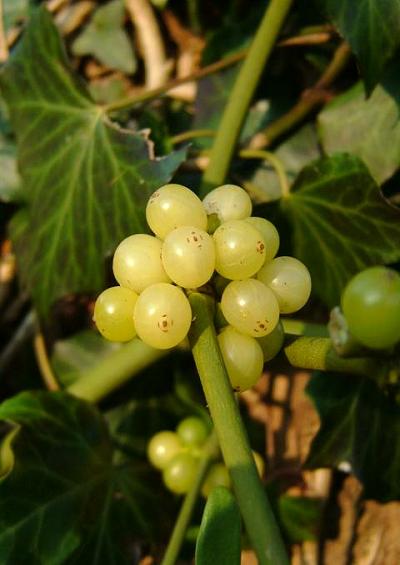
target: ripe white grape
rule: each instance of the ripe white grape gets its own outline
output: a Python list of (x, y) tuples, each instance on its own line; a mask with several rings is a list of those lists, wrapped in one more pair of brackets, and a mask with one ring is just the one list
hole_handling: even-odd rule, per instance
[(151, 195), (146, 208), (146, 219), (151, 229), (159, 238), (164, 239), (167, 234), (174, 229), (181, 226), (194, 226), (203, 230), (207, 230), (207, 216), (201, 201), (191, 190), (181, 185), (175, 184), (168, 184), (158, 189)]
[(265, 257), (265, 244), (262, 236), (259, 231), (252, 226), (247, 221), (239, 220), (233, 220), (223, 224), (217, 229), (213, 235), (215, 246), (216, 257), (215, 268), (218, 273), (224, 277), (233, 280), (238, 280), (245, 279), (252, 276), (262, 267)]
[(113, 270), (115, 278), (121, 286), (131, 289), (140, 294), (147, 287), (153, 284), (161, 282), (171, 282), (162, 264), (161, 257), (162, 242), (154, 236), (143, 234), (135, 234), (124, 239), (118, 246), (115, 252), (113, 260)]
[(303, 263), (293, 257), (281, 256), (264, 265), (257, 275), (257, 279), (270, 288), (275, 295), (279, 303), (280, 311), (286, 314), (296, 312), (306, 304), (311, 292), (311, 279), (309, 271)]
[(242, 334), (231, 326), (226, 326), (218, 336), (218, 341), (226, 369), (233, 389), (237, 392), (241, 392), (251, 387), (257, 382), (261, 375), (263, 367), (263, 355), (262, 350), (256, 339), (247, 335)]
[(171, 231), (166, 237), (162, 249), (162, 261), (165, 271), (174, 282), (180, 286), (186, 288), (196, 288), (201, 286), (208, 282), (214, 272), (215, 264), (215, 251), (213, 239), (207, 232), (198, 228), (190, 226), (184, 226)]
[(100, 294), (95, 303), (93, 319), (100, 333), (108, 340), (120, 342), (130, 341), (136, 334), (133, 314), (136, 301), (138, 297), (134, 291), (122, 287), (116, 286), (107, 289)]
[(221, 300), (221, 306), (222, 312), (228, 322), (236, 329), (240, 332), (255, 337), (261, 337), (272, 332), (279, 320), (279, 304), (273, 292), (261, 282), (255, 279), (250, 279), (241, 281), (233, 281), (228, 284), (223, 293)]
[(278, 251), (280, 243), (280, 239), (279, 234), (277, 230), (273, 224), (269, 221), (263, 218), (253, 216), (245, 219), (245, 221), (249, 223), (260, 232), (264, 240), (265, 246), (265, 263), (271, 261), (276, 255)]
[(139, 296), (137, 300), (134, 312), (135, 327), (138, 335), (144, 342), (153, 347), (159, 349), (166, 349), (171, 348), (179, 344), (186, 336), (190, 327), (192, 316), (191, 308), (188, 300), (182, 290), (177, 287), (167, 283), (159, 283), (146, 288)]
[(209, 192), (203, 200), (204, 207), (208, 215), (215, 213), (221, 222), (226, 222), (232, 220), (238, 220), (246, 218), (250, 216), (252, 211), (252, 202), (247, 192), (240, 187), (235, 185), (227, 184), (228, 185), (223, 185)]
[(283, 345), (285, 335), (283, 326), (280, 320), (277, 325), (271, 333), (267, 335), (256, 339), (260, 345), (263, 352), (264, 358), (264, 363), (274, 358), (278, 354), (281, 349)]
[(154, 435), (151, 439), (147, 447), (147, 455), (150, 462), (156, 468), (161, 470), (165, 469), (174, 457), (184, 449), (184, 447), (178, 435), (171, 431), (161, 431)]
[(167, 488), (171, 491), (177, 494), (184, 494), (189, 491), (196, 478), (198, 469), (198, 459), (189, 452), (183, 452), (177, 454), (170, 462), (163, 472), (163, 480)]

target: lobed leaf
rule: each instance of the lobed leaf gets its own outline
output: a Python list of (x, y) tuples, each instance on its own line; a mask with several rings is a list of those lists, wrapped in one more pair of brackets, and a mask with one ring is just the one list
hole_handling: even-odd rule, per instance
[(315, 0), (317, 5), (324, 11), (337, 27), (339, 31), (350, 44), (358, 58), (367, 89), (370, 92), (380, 78), (387, 62), (400, 44), (400, 36), (398, 32), (400, 25), (400, 0)]
[(34, 12), (22, 40), (0, 74), (0, 86), (10, 111), (12, 124), (17, 136), (19, 165), (23, 183), (23, 197), (26, 204), (13, 220), (12, 233), (23, 283), (30, 291), (40, 314), (46, 315), (52, 303), (61, 296), (73, 292), (92, 292), (100, 290), (104, 285), (104, 256), (112, 251), (120, 240), (132, 233), (146, 231), (144, 208), (149, 195), (158, 187), (168, 181), (185, 156), (184, 150), (161, 159), (150, 159), (148, 143), (141, 134), (122, 129), (110, 121), (102, 109), (92, 102), (85, 87), (70, 69), (61, 40), (49, 14), (43, 7)]
[(12, 565), (29, 559), (31, 563), (61, 564), (73, 556), (73, 563), (89, 562), (93, 564), (111, 563), (126, 564), (131, 563), (126, 545), (129, 535), (149, 535), (149, 524), (145, 513), (154, 500), (149, 489), (145, 488), (137, 468), (132, 463), (117, 467), (112, 465), (112, 445), (102, 417), (94, 407), (65, 393), (24, 392), (0, 405), (0, 419), (18, 423), (19, 431), (12, 441), (14, 467), (0, 483), (0, 562), (5, 565)]
[(289, 198), (283, 202), (284, 209), (288, 212), (293, 228), (293, 242), (295, 255), (306, 264), (310, 271), (315, 292), (331, 307), (340, 303), (341, 292), (348, 280), (356, 273), (371, 265), (392, 263), (400, 260), (400, 211), (385, 199), (363, 163), (356, 157), (345, 154), (337, 154), (314, 162), (303, 169), (295, 181)]
[(307, 392), (315, 404), (321, 418), (321, 427), (312, 444), (310, 453), (306, 462), (307, 468), (335, 467), (345, 462), (351, 465), (352, 471), (363, 484), (365, 497), (377, 499), (382, 502), (400, 499), (400, 445), (398, 440), (400, 433), (400, 407), (377, 387), (371, 379), (346, 375), (339, 375), (316, 373), (311, 379), (307, 387)]

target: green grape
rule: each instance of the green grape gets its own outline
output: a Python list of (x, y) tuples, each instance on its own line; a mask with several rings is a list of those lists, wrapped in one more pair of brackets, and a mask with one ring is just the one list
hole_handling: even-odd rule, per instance
[(249, 217), (252, 212), (252, 203), (250, 198), (246, 191), (239, 186), (227, 184), (228, 185), (223, 185), (209, 192), (203, 200), (204, 207), (208, 215), (216, 214), (221, 222), (221, 223), (233, 220), (240, 220)]
[(263, 368), (263, 354), (260, 346), (255, 338), (243, 334), (237, 331), (231, 326), (226, 326), (218, 336), (218, 341), (226, 369), (233, 389), (237, 392), (242, 392), (250, 388), (257, 382), (261, 375)]
[(161, 431), (153, 436), (147, 446), (147, 455), (150, 462), (154, 467), (161, 470), (165, 469), (177, 454), (183, 451), (184, 447), (179, 437), (175, 432), (169, 431)]
[(196, 479), (198, 468), (198, 459), (189, 452), (183, 452), (177, 454), (163, 471), (163, 480), (167, 488), (171, 491), (177, 494), (184, 494), (188, 492)]
[(202, 446), (205, 442), (208, 436), (209, 432), (208, 428), (202, 419), (198, 417), (192, 416), (186, 418), (180, 422), (178, 426), (176, 431), (181, 440), (184, 445), (191, 447), (198, 447)]
[(278, 251), (280, 243), (279, 233), (273, 224), (269, 221), (263, 218), (257, 217), (248, 217), (245, 221), (252, 225), (256, 229), (257, 229), (262, 236), (265, 244), (265, 263), (271, 261), (276, 255)]
[(213, 238), (206, 231), (190, 226), (184, 226), (171, 231), (166, 237), (162, 249), (162, 262), (166, 272), (173, 281), (180, 286), (186, 288), (197, 288), (209, 281), (213, 274), (215, 266), (215, 252)]
[(242, 333), (255, 337), (261, 337), (272, 332), (278, 323), (279, 319), (279, 304), (273, 292), (261, 282), (255, 279), (249, 279), (241, 281), (234, 281), (228, 284), (223, 293), (221, 300), (221, 306), (222, 312), (226, 320), (237, 330)]
[(218, 486), (223, 486), (227, 488), (231, 488), (231, 482), (228, 470), (224, 464), (219, 462), (212, 465), (209, 470), (203, 483), (201, 491), (202, 495), (206, 498), (208, 497), (213, 489)]
[(146, 288), (139, 296), (137, 300), (134, 312), (135, 327), (138, 335), (144, 342), (153, 347), (159, 349), (166, 349), (171, 348), (179, 344), (186, 336), (189, 330), (192, 318), (191, 308), (188, 300), (182, 290), (177, 287), (167, 283), (159, 283)]
[(224, 277), (233, 280), (238, 280), (245, 279), (252, 276), (262, 267), (265, 257), (265, 246), (263, 238), (258, 230), (252, 227), (247, 221), (239, 220), (233, 220), (223, 224), (217, 229), (213, 235), (215, 245), (216, 257), (215, 268), (218, 273)]
[(261, 347), (263, 354), (264, 358), (264, 362), (270, 361), (272, 359), (278, 354), (281, 349), (283, 345), (285, 335), (283, 326), (280, 320), (277, 325), (271, 333), (267, 335), (257, 339), (257, 341)]
[(391, 347), (400, 341), (400, 275), (394, 270), (381, 266), (369, 268), (359, 273), (350, 280), (343, 293), (341, 302), (344, 315), (350, 332), (358, 342), (372, 349), (385, 349)]
[(303, 263), (293, 257), (281, 256), (264, 265), (257, 275), (257, 279), (269, 287), (275, 295), (278, 301), (281, 313), (287, 314), (295, 312), (302, 308), (307, 302), (311, 292), (311, 279), (309, 271)]
[(140, 294), (147, 287), (153, 284), (163, 282), (172, 282), (166, 273), (162, 264), (161, 257), (162, 242), (154, 236), (143, 234), (135, 234), (124, 239), (118, 246), (115, 252), (113, 260), (113, 270), (115, 278), (121, 286), (131, 289)]
[(120, 342), (130, 341), (136, 334), (134, 319), (134, 310), (138, 297), (134, 291), (126, 288), (116, 286), (107, 289), (100, 294), (95, 303), (93, 319), (100, 333), (108, 340)]
[(151, 195), (146, 208), (146, 217), (148, 224), (151, 229), (160, 239), (164, 239), (169, 232), (181, 226), (193, 226), (203, 230), (207, 230), (207, 216), (200, 199), (189, 189), (181, 185), (175, 184), (168, 184), (158, 189)]
[(253, 450), (252, 451), (253, 456), (258, 473), (261, 479), (263, 477), (265, 470), (265, 464), (264, 460), (261, 455), (257, 452)]

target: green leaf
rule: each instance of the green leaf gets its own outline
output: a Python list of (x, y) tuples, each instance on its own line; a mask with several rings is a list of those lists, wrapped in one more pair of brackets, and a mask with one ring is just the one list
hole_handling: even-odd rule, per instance
[(226, 487), (216, 487), (212, 491), (207, 501), (204, 511), (196, 546), (196, 552), (195, 561), (196, 565), (239, 565), (241, 556), (241, 522), (239, 509), (234, 496)]
[(356, 376), (316, 373), (308, 383), (307, 392), (315, 404), (321, 418), (321, 427), (313, 442), (306, 464), (307, 468), (335, 467), (345, 462), (351, 465), (352, 471), (363, 484), (365, 497), (377, 499), (383, 502), (400, 499), (400, 444), (398, 440), (400, 436), (400, 407), (380, 390), (371, 379)]
[[(369, 98), (365, 99), (363, 85), (359, 83), (348, 91), (334, 99), (318, 116), (319, 133), (324, 151), (329, 154), (341, 151), (347, 151), (361, 158), (367, 166), (377, 182), (381, 183), (391, 177), (400, 166), (400, 125), (398, 104), (382, 83), (376, 87)], [(399, 92), (400, 87), (399, 75), (397, 72), (391, 81), (391, 86)]]
[(0, 200), (7, 202), (13, 202), (18, 201), (21, 197), (20, 185), (21, 181), (17, 169), (17, 160), (16, 153), (17, 153), (15, 144), (12, 140), (2, 133), (1, 128), (0, 130)]
[(123, 28), (124, 18), (124, 5), (122, 0), (113, 0), (95, 10), (94, 15), (89, 23), (75, 40), (72, 45), (72, 52), (76, 55), (80, 56), (90, 54), (94, 56), (102, 63), (110, 68), (117, 69), (128, 74), (132, 74), (136, 69), (136, 62), (129, 37)]
[(320, 522), (321, 521), (323, 505), (321, 500), (310, 498), (284, 495), (280, 497), (278, 502), (279, 516), (280, 520), (291, 543), (300, 543), (304, 541), (317, 541)]
[(3, 403), (0, 407), (0, 419), (13, 421), (21, 427), (12, 444), (15, 461), (13, 470), (0, 483), (0, 562), (5, 565), (26, 562), (58, 565), (73, 557), (72, 562), (97, 564), (110, 563), (127, 564), (131, 562), (125, 547), (127, 532), (131, 535), (148, 535), (149, 526), (145, 512), (153, 503), (153, 496), (146, 490), (134, 463), (116, 467), (112, 465), (112, 447), (107, 430), (99, 412), (92, 406), (64, 393), (25, 392)]
[(15, 25), (27, 15), (28, 10), (30, 2), (29, 0), (3, 0), (3, 18), (5, 29), (7, 30)]
[(372, 89), (379, 79), (387, 62), (400, 44), (400, 0), (315, 0), (317, 5), (324, 11), (337, 27), (339, 31), (349, 43), (358, 58), (368, 92)]
[(12, 229), (22, 281), (32, 294), (37, 308), (43, 316), (55, 300), (66, 293), (96, 291), (104, 287), (104, 255), (111, 253), (120, 240), (132, 233), (146, 231), (144, 208), (149, 195), (158, 187), (168, 181), (179, 164), (183, 161), (185, 152), (181, 151), (161, 159), (150, 159), (148, 144), (140, 134), (125, 130), (110, 121), (103, 111), (92, 102), (85, 88), (71, 71), (60, 38), (49, 14), (45, 9), (39, 9), (33, 15), (22, 39), (0, 76), (0, 85), (9, 107), (13, 126), (17, 134), (19, 164), (23, 182), (23, 196), (27, 206), (15, 217)]
[(357, 272), (371, 265), (392, 263), (400, 259), (400, 211), (385, 199), (363, 163), (358, 158), (345, 154), (338, 154), (317, 161), (305, 167), (296, 179), (289, 198), (283, 201), (284, 210), (288, 212), (293, 228), (293, 242), (295, 255), (307, 265), (311, 273), (314, 291), (331, 307), (340, 303), (341, 292), (348, 280)]

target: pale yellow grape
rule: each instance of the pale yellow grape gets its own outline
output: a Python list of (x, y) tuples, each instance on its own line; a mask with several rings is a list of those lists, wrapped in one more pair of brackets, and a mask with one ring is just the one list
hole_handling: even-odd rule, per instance
[(208, 215), (212, 214), (216, 214), (221, 222), (226, 222), (232, 220), (238, 220), (246, 218), (250, 216), (252, 212), (252, 202), (247, 192), (240, 187), (235, 185), (227, 184), (228, 185), (223, 185), (209, 192), (203, 200), (204, 207)]
[(276, 255), (278, 251), (280, 243), (280, 239), (279, 234), (275, 226), (269, 221), (263, 218), (253, 216), (245, 219), (245, 221), (251, 224), (255, 228), (259, 231), (263, 238), (265, 245), (265, 263), (272, 260)]
[(264, 265), (257, 275), (257, 279), (271, 289), (277, 298), (281, 312), (287, 314), (295, 312), (302, 308), (307, 302), (311, 292), (311, 279), (310, 274), (306, 266), (298, 260), (292, 257), (282, 256)]
[(95, 303), (93, 319), (100, 333), (108, 340), (120, 342), (130, 341), (136, 334), (134, 320), (134, 310), (138, 295), (132, 290), (118, 286), (114, 286), (107, 289), (100, 294)]
[(150, 462), (154, 467), (161, 470), (165, 469), (174, 457), (184, 449), (184, 447), (178, 435), (171, 431), (161, 431), (153, 436), (147, 446), (147, 455)]
[(267, 335), (256, 339), (257, 340), (262, 349), (264, 357), (264, 363), (274, 358), (279, 352), (283, 346), (284, 340), (285, 335), (283, 326), (280, 320), (273, 331)]
[(223, 486), (227, 488), (231, 488), (231, 482), (230, 478), (229, 473), (226, 467), (221, 461), (212, 465), (207, 474), (202, 486), (201, 493), (206, 499), (210, 494), (213, 489), (218, 486)]
[(207, 232), (198, 228), (191, 226), (184, 226), (171, 231), (166, 237), (162, 249), (162, 262), (165, 270), (169, 277), (178, 285), (185, 288), (197, 288), (209, 281), (213, 274), (215, 266), (215, 251), (213, 239)]
[(144, 342), (153, 347), (159, 349), (166, 349), (171, 348), (179, 344), (186, 336), (189, 330), (191, 322), (192, 314), (189, 302), (182, 290), (177, 287), (167, 283), (159, 283), (146, 288), (139, 296), (137, 300), (134, 312), (135, 327), (138, 335)]
[(192, 191), (182, 185), (174, 184), (168, 184), (158, 189), (151, 195), (146, 208), (146, 217), (148, 224), (151, 229), (159, 238), (164, 239), (169, 232), (181, 226), (194, 226), (203, 230), (207, 230), (207, 216), (201, 201)]
[(169, 463), (167, 467), (163, 471), (163, 479), (164, 483), (169, 490), (177, 494), (184, 494), (188, 492), (193, 484), (197, 476), (199, 462), (198, 459), (189, 452), (183, 452), (177, 454)]
[(241, 281), (233, 281), (226, 286), (221, 299), (221, 306), (222, 312), (229, 324), (242, 333), (255, 337), (261, 337), (272, 332), (278, 323), (279, 319), (279, 304), (273, 292), (261, 282), (255, 279), (250, 279)]
[(257, 452), (253, 450), (252, 451), (253, 456), (258, 473), (261, 479), (263, 477), (265, 470), (265, 464), (264, 460), (261, 455)]
[(241, 220), (233, 220), (223, 224), (217, 229), (213, 235), (216, 255), (215, 268), (220, 275), (231, 280), (239, 280), (248, 278), (257, 273), (264, 263), (265, 255), (265, 244), (262, 236), (259, 231), (252, 226), (247, 221)]
[(218, 336), (218, 341), (226, 369), (233, 389), (237, 392), (241, 392), (250, 388), (257, 382), (261, 375), (263, 367), (263, 353), (261, 348), (256, 339), (247, 335), (242, 334), (231, 326), (227, 326)]
[(124, 239), (118, 246), (115, 252), (113, 260), (113, 270), (115, 278), (121, 286), (131, 289), (140, 294), (147, 287), (153, 284), (161, 282), (171, 282), (162, 264), (161, 256), (162, 242), (154, 236), (143, 234), (135, 234)]

